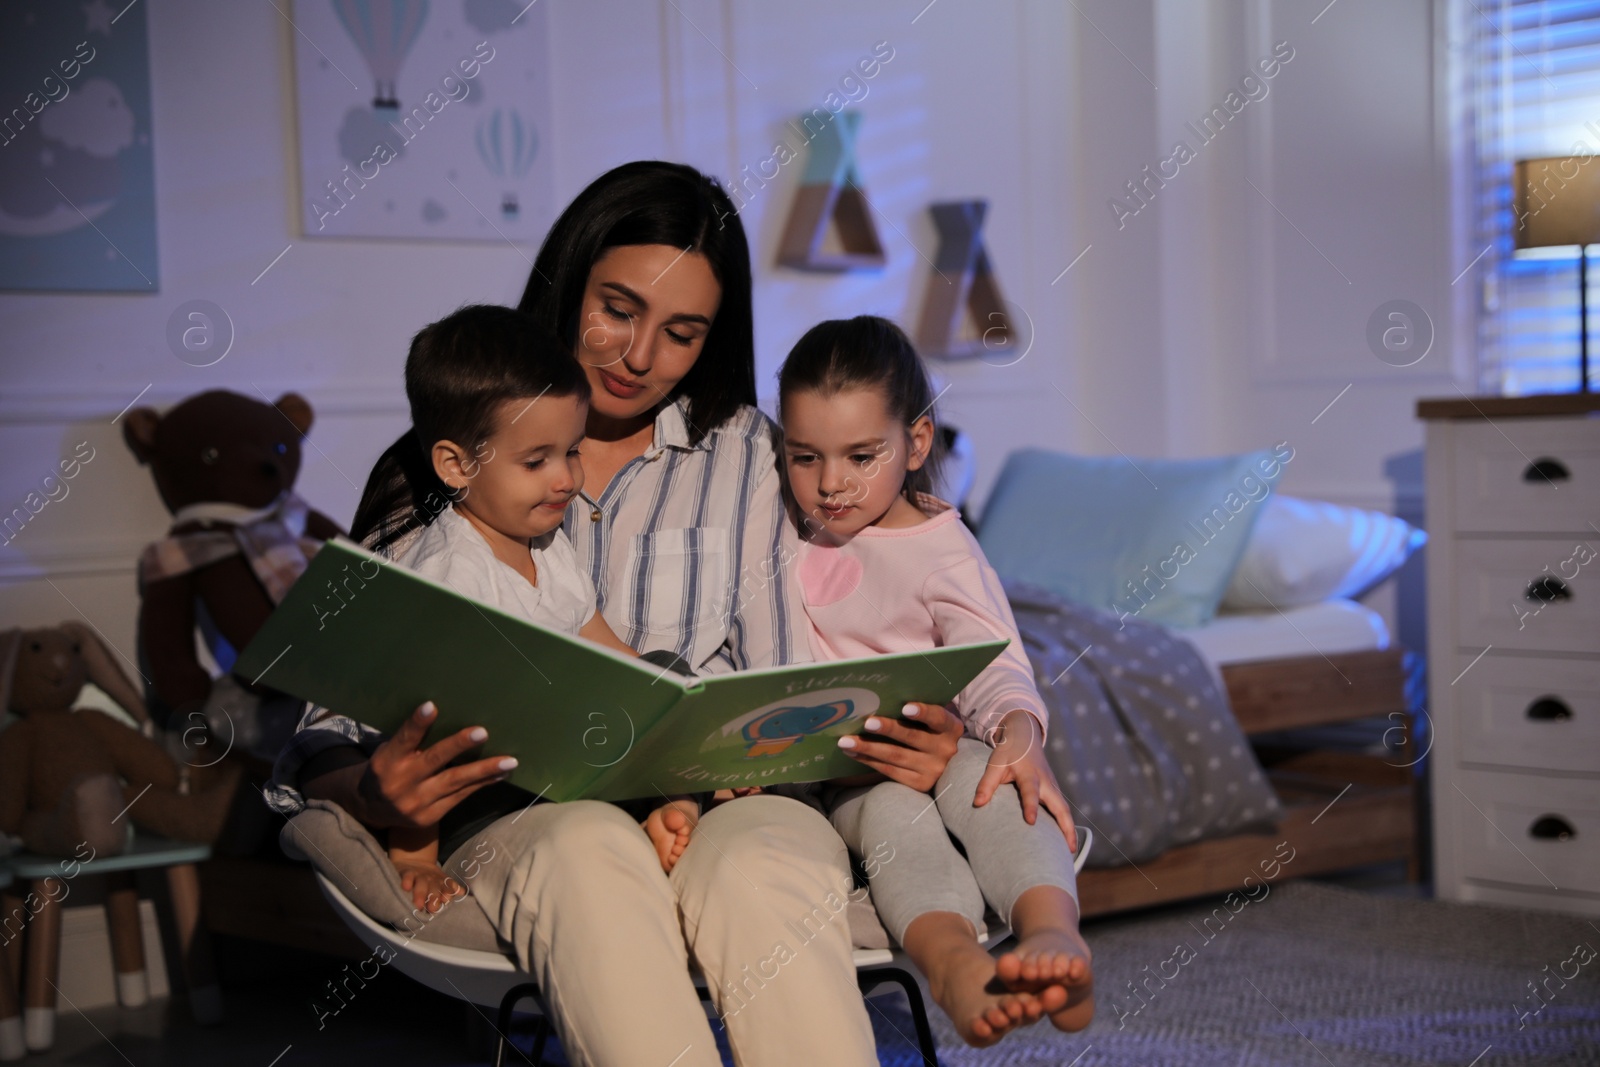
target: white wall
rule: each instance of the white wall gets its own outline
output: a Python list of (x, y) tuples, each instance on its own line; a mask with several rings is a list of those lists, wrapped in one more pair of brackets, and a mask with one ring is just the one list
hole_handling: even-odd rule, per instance
[[(1443, 125), (1434, 74), (1441, 47), (1433, 0), (1340, 0), (1311, 26), (1321, 3), (1269, 4), (1264, 0), (1098, 0), (916, 3), (770, 5), (754, 0), (552, 3), (555, 198), (562, 204), (596, 174), (625, 159), (666, 156), (730, 177), (766, 158), (785, 121), (818, 104), (879, 40), (895, 50), (862, 102), (861, 165), (890, 259), (882, 273), (822, 277), (775, 267), (775, 249), (801, 165), (791, 163), (743, 212), (757, 262), (757, 346), (763, 393), (788, 346), (817, 319), (870, 311), (915, 323), (935, 247), (929, 201), (984, 196), (991, 204), (985, 237), (1005, 295), (1033, 324), (1030, 354), (1015, 366), (945, 365), (943, 411), (977, 438), (982, 496), (1008, 450), (1028, 443), (1102, 454), (1199, 455), (1251, 448), (1287, 437), (1298, 450), (1282, 487), (1296, 493), (1393, 508), (1397, 495), (1384, 464), (1421, 445), (1410, 402), (1466, 380), (1468, 331), (1452, 331), (1449, 279), (1470, 259), (1450, 246)], [(56, 622), (82, 612), (132, 656), (135, 557), (167, 524), (147, 474), (132, 462), (111, 419), (135, 398), (162, 406), (205, 388), (304, 393), (318, 410), (299, 489), (314, 505), (347, 522), (372, 459), (405, 423), (399, 368), (411, 333), (464, 301), (515, 301), (535, 250), (504, 245), (303, 239), (296, 230), (290, 28), (271, 5), (150, 2), (161, 290), (158, 295), (1, 295), (0, 508), (9, 510), (81, 440), (98, 450), (66, 499), (47, 507), (0, 556), (0, 624)], [(1279, 40), (1290, 40), (1297, 56), (1245, 112), (1119, 231), (1106, 205)], [(1388, 368), (1365, 350), (1365, 316), (1394, 295), (1429, 307), (1438, 332), (1433, 354), (1413, 369)], [(231, 354), (212, 368), (189, 368), (167, 350), (164, 325), (174, 307), (196, 297), (222, 304), (239, 332)], [(1266, 201), (1266, 197), (1352, 280), (1348, 285)], [(1348, 382), (1352, 389), (1313, 425), (1311, 420)]]

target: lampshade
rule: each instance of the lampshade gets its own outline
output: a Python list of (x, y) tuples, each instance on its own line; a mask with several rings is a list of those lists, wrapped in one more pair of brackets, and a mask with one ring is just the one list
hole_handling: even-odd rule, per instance
[(1600, 156), (1569, 156), (1522, 160), (1515, 163), (1514, 208), (1519, 224), (1512, 228), (1516, 248), (1600, 244)]

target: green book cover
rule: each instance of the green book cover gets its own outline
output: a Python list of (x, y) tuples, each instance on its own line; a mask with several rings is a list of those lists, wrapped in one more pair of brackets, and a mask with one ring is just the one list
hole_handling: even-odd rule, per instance
[(233, 667), (237, 675), (321, 705), (390, 734), (425, 700), (439, 708), (429, 742), (475, 724), (490, 732), (482, 753), (517, 756), (511, 782), (554, 801), (588, 798), (619, 800), (740, 786), (813, 781), (858, 774), (865, 768), (836, 747), (840, 735), (860, 732), (868, 715), (898, 717), (905, 702), (947, 703), (1006, 646), (1005, 640), (904, 654), (786, 666), (688, 678), (484, 605), (347, 542), (326, 543)]

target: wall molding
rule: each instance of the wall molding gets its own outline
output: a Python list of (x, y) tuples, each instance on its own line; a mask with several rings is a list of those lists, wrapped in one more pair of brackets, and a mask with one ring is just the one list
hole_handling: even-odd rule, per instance
[(25, 582), (64, 578), (109, 577), (126, 578), (131, 582), (136, 580), (137, 561), (148, 541), (142, 538), (107, 540), (73, 545), (42, 541), (38, 544), (28, 544), (29, 531), (25, 528), (15, 540), (26, 547), (0, 547), (0, 585), (13, 585)]
[[(169, 383), (154, 383), (140, 396), (141, 386), (88, 384), (73, 390), (12, 388), (0, 392), (0, 426), (37, 424), (50, 425), (113, 420), (137, 398), (137, 405), (165, 409), (204, 389)], [(253, 396), (257, 386), (270, 399), (291, 391), (307, 396), (319, 418), (405, 414), (410, 413), (402, 385), (391, 379), (317, 384), (310, 387), (269, 380), (219, 383), (214, 386)]]

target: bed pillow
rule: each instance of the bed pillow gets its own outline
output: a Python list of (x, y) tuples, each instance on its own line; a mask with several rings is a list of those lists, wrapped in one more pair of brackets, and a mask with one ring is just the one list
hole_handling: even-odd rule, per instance
[(1266, 503), (1224, 595), (1223, 606), (1232, 609), (1267, 609), (1309, 604), (1333, 598), (1351, 598), (1391, 576), (1426, 539), (1424, 531), (1385, 513), (1274, 494)]
[(1093, 609), (1179, 627), (1202, 626), (1213, 617), (1255, 521), (1294, 450), (1284, 444), (1243, 455), (1196, 460), (1093, 458), (1039, 450), (1024, 450), (1010, 454), (985, 510), (978, 539), (989, 561), (1003, 580), (1031, 584)]

